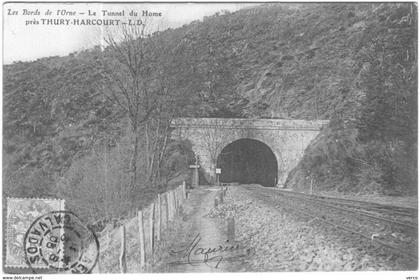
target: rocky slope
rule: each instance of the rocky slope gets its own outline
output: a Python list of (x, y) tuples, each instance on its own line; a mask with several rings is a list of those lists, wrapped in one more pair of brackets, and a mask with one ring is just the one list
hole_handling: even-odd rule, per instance
[[(416, 108), (406, 109), (418, 96), (412, 85), (416, 85), (416, 39), (417, 8), (410, 4), (315, 4), (269, 4), (206, 18), (202, 21), (157, 33), (183, 62), (176, 66), (176, 84), (190, 104), (180, 104), (182, 116), (199, 116), (316, 119), (331, 119), (332, 123), (308, 149), (303, 161), (289, 177), (288, 187), (307, 188), (311, 180), (320, 188), (337, 188), (341, 191), (364, 191), (381, 192), (385, 189), (397, 193), (413, 193), (416, 179), (408, 170), (416, 169), (416, 159), (402, 165), (409, 167), (402, 170), (398, 168), (417, 140), (403, 132), (395, 132), (392, 138), (368, 137), (362, 142), (360, 134), (378, 120), (370, 118), (368, 112), (380, 112), (378, 104), (400, 104), (390, 119), (404, 120), (407, 115), (412, 123), (410, 133), (416, 135)], [(101, 95), (101, 76), (93, 61), (101, 54), (99, 48), (63, 57), (44, 58), (33, 62), (17, 63), (4, 66), (4, 174), (5, 190), (14, 195), (52, 193), (57, 178), (64, 173), (75, 159), (86, 156), (96, 145), (114, 147), (125, 132), (125, 119), (121, 112)], [(398, 83), (390, 79), (397, 70), (408, 75), (400, 79), (406, 82), (406, 91), (397, 93)], [(379, 102), (373, 93), (383, 93), (384, 102)], [(375, 78), (379, 70), (384, 71), (382, 82)], [(382, 90), (372, 90), (372, 84), (382, 86)], [(397, 121), (384, 127), (399, 127)], [(403, 100), (389, 99), (394, 96), (402, 96)], [(388, 68), (376, 61), (387, 61)], [(400, 64), (401, 70), (390, 66)], [(384, 164), (391, 161), (391, 166)]]

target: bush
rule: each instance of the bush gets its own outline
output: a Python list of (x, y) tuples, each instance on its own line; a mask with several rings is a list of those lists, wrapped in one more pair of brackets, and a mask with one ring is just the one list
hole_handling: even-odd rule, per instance
[(49, 173), (43, 169), (39, 169), (31, 167), (28, 167), (17, 170), (11, 170), (7, 168), (4, 168), (3, 187), (4, 193), (4, 197), (42, 198), (55, 197), (55, 184), (54, 177)]
[(93, 224), (99, 220), (103, 219), (108, 220), (114, 217), (118, 217), (133, 209), (139, 196), (137, 190), (130, 190), (130, 175), (128, 172), (128, 165), (130, 157), (127, 145), (119, 145), (111, 150), (102, 149), (94, 151), (91, 155), (75, 160), (72, 165), (62, 178), (57, 182), (57, 195), (66, 199), (66, 208), (75, 212), (89, 224)]
[[(411, 195), (417, 193), (417, 177), (410, 172), (412, 165), (408, 152), (409, 150), (405, 141), (394, 141), (374, 140), (361, 142), (358, 138), (358, 130), (350, 125), (346, 126), (342, 120), (333, 120), (328, 128), (324, 129), (306, 150), (303, 158), (299, 164), (289, 175), (285, 186), (297, 189), (309, 189), (311, 180), (316, 190), (330, 190), (355, 193), (379, 193), (389, 195)], [(298, 180), (296, 176), (304, 176), (306, 180)]]
[[(128, 136), (124, 138), (113, 149), (99, 148), (95, 150), (88, 156), (75, 160), (63, 177), (58, 180), (57, 187), (57, 196), (66, 199), (66, 208), (75, 212), (87, 223), (93, 225), (104, 224), (113, 219), (126, 216), (133, 210), (144, 208), (155, 198), (158, 193), (164, 192), (173, 185), (167, 180), (178, 176), (181, 180), (188, 180), (188, 161), (191, 156), (190, 146), (185, 143), (170, 142), (165, 157), (164, 164), (161, 168), (159, 182), (154, 188), (139, 169), (136, 186), (131, 189), (129, 167), (132, 151)], [(142, 161), (142, 151), (140, 146), (139, 160)]]

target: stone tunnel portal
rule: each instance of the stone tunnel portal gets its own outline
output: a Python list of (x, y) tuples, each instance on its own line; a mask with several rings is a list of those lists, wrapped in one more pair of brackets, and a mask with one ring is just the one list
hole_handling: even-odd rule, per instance
[(221, 172), (219, 180), (223, 183), (228, 183), (237, 182), (241, 184), (249, 184), (253, 183), (260, 184), (266, 187), (272, 187), (276, 186), (278, 179), (278, 166), (276, 158), (270, 147), (260, 141), (252, 139), (245, 138), (234, 141), (223, 148), (217, 159), (217, 168), (221, 168)]

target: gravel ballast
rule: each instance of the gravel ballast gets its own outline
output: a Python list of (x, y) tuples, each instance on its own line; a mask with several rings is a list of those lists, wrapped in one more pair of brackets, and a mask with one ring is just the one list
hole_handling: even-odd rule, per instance
[(209, 214), (215, 217), (218, 216), (222, 218), (231, 215), (235, 215), (236, 240), (255, 250), (255, 255), (244, 261), (246, 271), (329, 271), (404, 270), (410, 269), (396, 256), (384, 253), (378, 247), (372, 255), (372, 245), (367, 241), (365, 246), (353, 236), (346, 237), (339, 230), (326, 226), (318, 221), (302, 217), (284, 208), (280, 204), (275, 206), (271, 203), (266, 203), (255, 197), (254, 192), (263, 191), (260, 187), (246, 189), (240, 186), (231, 186), (228, 190), (224, 203), (220, 205)]

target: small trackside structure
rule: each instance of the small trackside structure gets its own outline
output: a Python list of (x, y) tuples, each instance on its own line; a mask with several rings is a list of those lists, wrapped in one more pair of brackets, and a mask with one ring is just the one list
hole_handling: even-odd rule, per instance
[[(305, 149), (309, 144), (319, 133), (323, 126), (327, 125), (329, 120), (311, 120), (265, 119), (244, 119), (222, 118), (177, 118), (172, 121), (172, 139), (181, 139), (188, 140), (192, 143), (193, 151), (199, 156), (200, 162), (200, 167), (209, 182), (216, 183), (216, 167), (219, 167), (220, 155), (228, 145), (242, 139), (246, 139), (255, 140), (269, 147), (277, 162), (277, 173), (273, 179), (277, 187), (282, 187), (286, 179), (289, 172), (296, 166), (303, 155)], [(245, 149), (244, 154), (249, 153)]]

